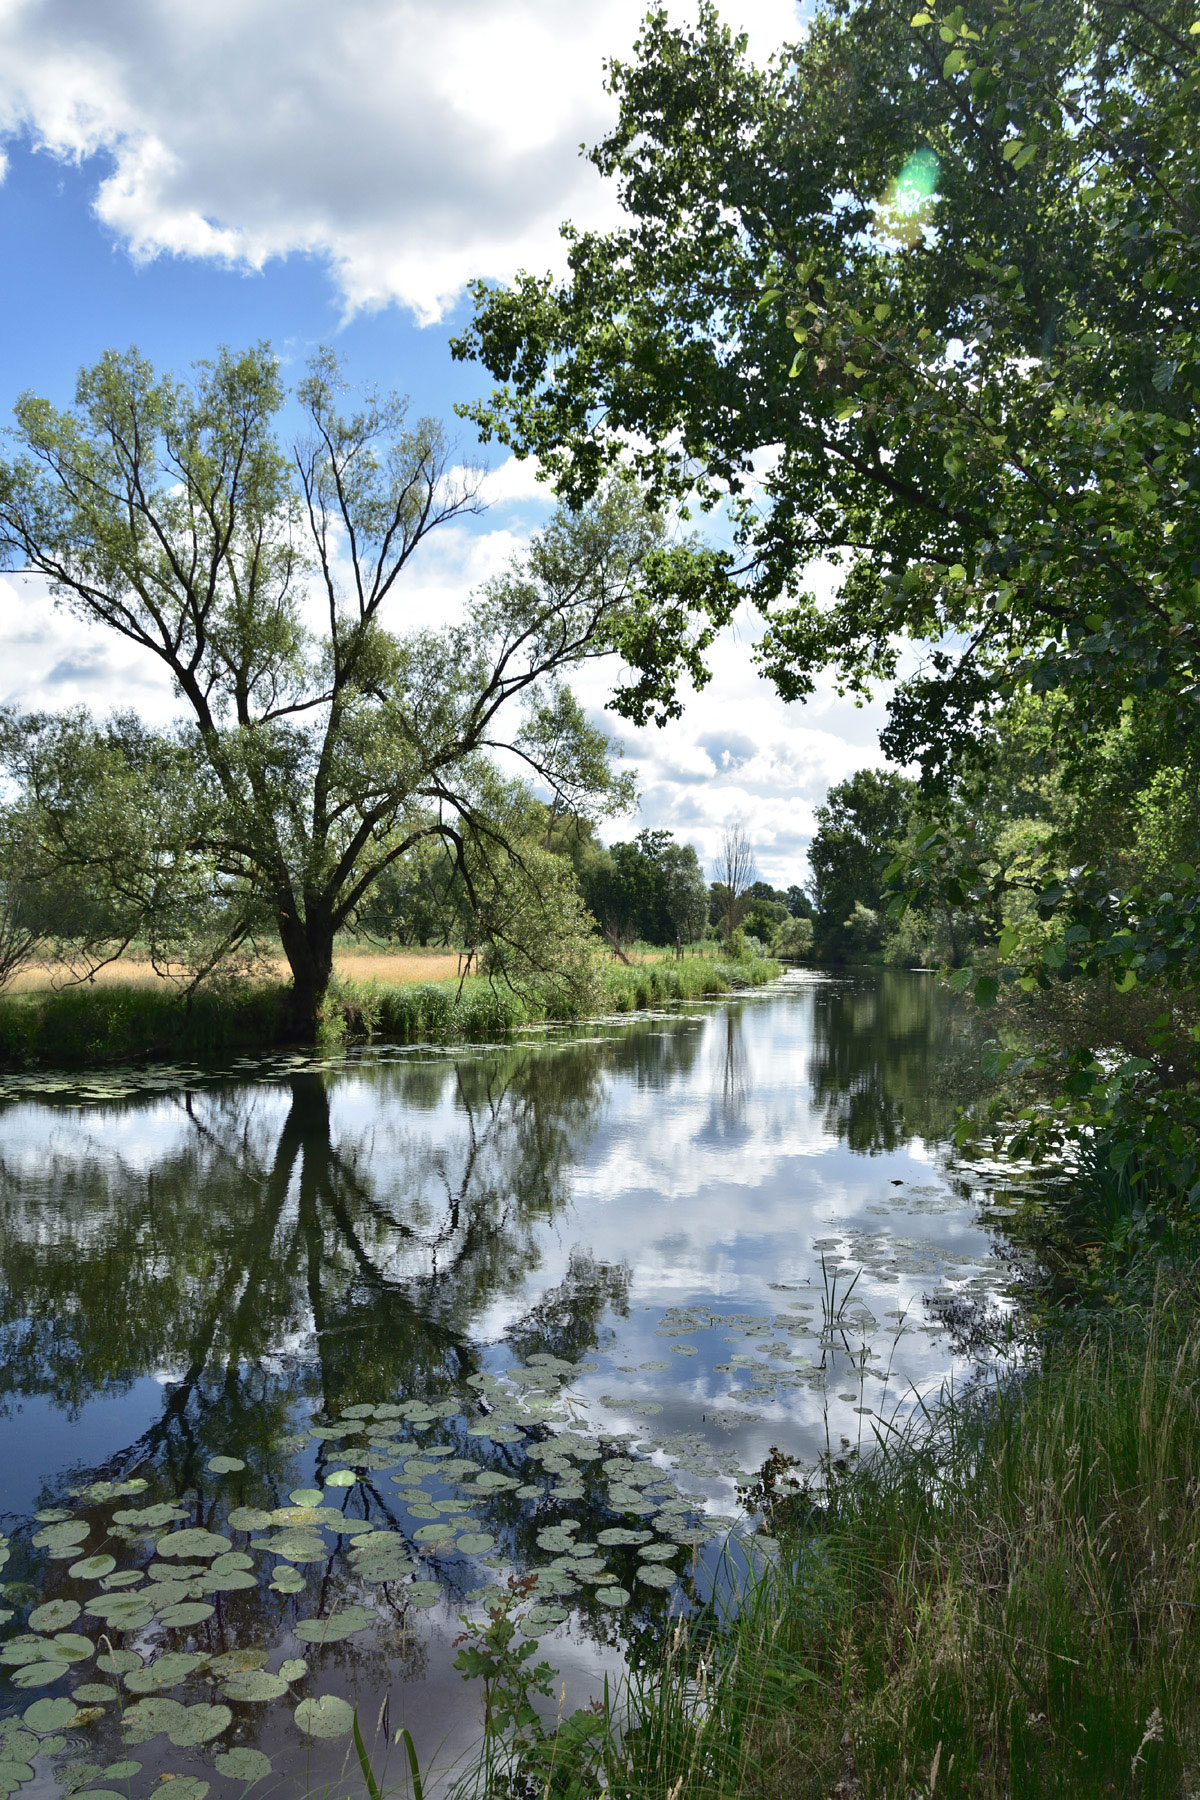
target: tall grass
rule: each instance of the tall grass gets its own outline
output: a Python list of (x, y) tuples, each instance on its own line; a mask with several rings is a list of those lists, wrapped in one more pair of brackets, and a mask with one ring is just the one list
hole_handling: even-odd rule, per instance
[[(186, 1004), (172, 986), (110, 982), (0, 996), (0, 1066), (37, 1065), (74, 1066), (160, 1057), (205, 1058), (236, 1050), (272, 1048), (285, 1040), (288, 1028), (287, 989), (283, 984), (245, 982), (196, 992)], [(396, 984), (334, 980), (323, 1008), (318, 1040), (327, 1047), (372, 1038), (394, 1043), (495, 1041), (546, 1015), (545, 1007), (483, 977), (466, 980)], [(615, 965), (602, 973), (596, 1009), (623, 1012), (762, 982), (779, 972), (769, 961), (726, 966), (697, 959), (682, 962), (666, 959), (627, 968)]]
[(635, 1680), (623, 1742), (621, 1791), (645, 1800), (932, 1800), (1097, 1800), (1097, 1796), (1185, 1796), (1200, 1788), (1200, 1314), (1193, 1294), (1157, 1298), (1149, 1317), (1052, 1346), (1040, 1370), (971, 1398), (950, 1399), (916, 1425), (883, 1441), (874, 1457), (838, 1469), (775, 1508), (781, 1558), (753, 1585), (729, 1630), (711, 1636), (681, 1627), (659, 1667)]

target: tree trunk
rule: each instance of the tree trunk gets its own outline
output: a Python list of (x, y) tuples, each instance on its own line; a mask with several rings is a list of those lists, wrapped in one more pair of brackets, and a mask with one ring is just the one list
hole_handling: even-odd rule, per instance
[(284, 951), (292, 973), (293, 983), (288, 1005), (288, 1036), (305, 1043), (315, 1041), (320, 1010), (332, 975), (334, 934), (331, 922), (318, 916), (302, 921), (280, 918), (280, 933)]

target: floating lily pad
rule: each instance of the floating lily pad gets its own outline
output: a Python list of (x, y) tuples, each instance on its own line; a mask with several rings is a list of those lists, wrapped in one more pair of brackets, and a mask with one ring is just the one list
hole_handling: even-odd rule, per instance
[(34, 1535), (32, 1541), (35, 1546), (53, 1549), (80, 1543), (88, 1537), (90, 1528), (86, 1520), (69, 1520), (62, 1522), (53, 1523)]
[(495, 1547), (496, 1539), (492, 1534), (485, 1532), (467, 1532), (458, 1538), (456, 1547), (460, 1552), (470, 1555), (483, 1554)]
[(290, 1684), (305, 1678), (308, 1673), (308, 1663), (302, 1659), (294, 1658), (285, 1660), (280, 1666), (278, 1673), (284, 1680)]
[(214, 1760), (217, 1772), (229, 1779), (248, 1785), (264, 1779), (272, 1772), (272, 1764), (270, 1758), (259, 1750), (248, 1747), (239, 1747), (220, 1755)]
[(594, 1596), (598, 1603), (613, 1608), (622, 1607), (628, 1604), (630, 1597), (629, 1591), (618, 1585), (607, 1585), (597, 1588)]
[(201, 1528), (189, 1528), (158, 1539), (156, 1547), (160, 1556), (209, 1559), (233, 1548), (231, 1540), (219, 1533), (213, 1533)]
[(114, 1571), (116, 1567), (115, 1559), (105, 1554), (95, 1554), (72, 1563), (67, 1573), (73, 1578), (83, 1580), (98, 1580)]
[(414, 1534), (414, 1541), (423, 1544), (436, 1545), (454, 1536), (454, 1529), (452, 1525), (443, 1521), (423, 1525)]
[(208, 1782), (197, 1777), (188, 1777), (176, 1777), (171, 1781), (170, 1788), (171, 1800), (205, 1800), (211, 1786)]
[(343, 1699), (331, 1693), (303, 1700), (296, 1708), (295, 1719), (299, 1728), (309, 1736), (324, 1738), (340, 1737), (350, 1730), (353, 1723), (353, 1708)]
[(50, 1641), (49, 1652), (56, 1659), (72, 1662), (87, 1660), (95, 1654), (95, 1647), (89, 1638), (77, 1633), (60, 1632)]
[(305, 1619), (298, 1622), (294, 1628), (294, 1635), (304, 1641), (321, 1644), (339, 1641), (366, 1628), (374, 1622), (375, 1614), (360, 1605), (350, 1605), (324, 1619)]
[(0, 1792), (10, 1793), (18, 1787), (34, 1778), (35, 1771), (29, 1763), (4, 1758), (0, 1763)]
[(287, 1690), (288, 1682), (280, 1676), (260, 1669), (229, 1673), (220, 1684), (222, 1694), (228, 1699), (239, 1702), (266, 1702), (280, 1698)]
[(224, 1455), (218, 1455), (210, 1458), (207, 1462), (206, 1466), (209, 1471), (216, 1474), (236, 1473), (244, 1471), (247, 1464), (241, 1459)]
[(191, 1674), (200, 1666), (202, 1659), (199, 1654), (187, 1652), (166, 1652), (148, 1665), (126, 1674), (126, 1685), (131, 1692), (143, 1695), (149, 1695), (177, 1685)]
[(409, 1604), (420, 1610), (427, 1610), (437, 1604), (442, 1592), (440, 1584), (433, 1581), (418, 1581), (411, 1584), (405, 1591), (405, 1596)]
[(101, 1618), (111, 1629), (119, 1631), (137, 1629), (150, 1622), (154, 1615), (153, 1608), (140, 1594), (117, 1594), (96, 1596), (89, 1604), (87, 1610), (89, 1614)]
[(110, 1704), (119, 1698), (116, 1690), (104, 1684), (96, 1683), (86, 1683), (74, 1688), (73, 1697), (76, 1703), (92, 1706)]
[(320, 1505), (323, 1496), (321, 1489), (305, 1488), (300, 1488), (290, 1492), (289, 1498), (296, 1507), (316, 1507)]
[(161, 1624), (173, 1628), (185, 1628), (197, 1625), (212, 1617), (215, 1610), (212, 1604), (195, 1601), (187, 1601), (158, 1610), (157, 1616)]
[(238, 1507), (231, 1510), (228, 1516), (228, 1524), (236, 1530), (249, 1532), (267, 1529), (272, 1522), (271, 1513), (258, 1508), (246, 1507)]
[(184, 1708), (184, 1716), (168, 1729), (169, 1741), (178, 1748), (193, 1748), (209, 1742), (223, 1733), (232, 1724), (232, 1713), (229, 1707), (222, 1704), (200, 1703)]
[(141, 1509), (128, 1508), (116, 1511), (112, 1516), (115, 1523), (132, 1526), (145, 1531), (156, 1530), (167, 1524), (188, 1517), (184, 1509), (168, 1503), (157, 1503)]
[(29, 1663), (15, 1670), (10, 1678), (13, 1685), (21, 1689), (35, 1688), (49, 1685), (65, 1675), (69, 1666), (65, 1660), (56, 1659), (50, 1660), (44, 1659)]
[(106, 1673), (117, 1675), (125, 1674), (142, 1666), (142, 1659), (132, 1650), (116, 1649), (98, 1657), (98, 1667)]
[(643, 1560), (649, 1562), (665, 1562), (678, 1555), (680, 1546), (674, 1543), (648, 1544), (641, 1552)]
[(660, 1565), (646, 1564), (639, 1567), (637, 1572), (638, 1579), (646, 1586), (665, 1589), (674, 1586), (677, 1577), (673, 1571)]
[(126, 1800), (125, 1796), (119, 1790), (108, 1788), (98, 1788), (92, 1787), (75, 1791), (75, 1800)]
[(650, 1531), (633, 1529), (628, 1527), (610, 1527), (600, 1531), (597, 1536), (598, 1543), (605, 1546), (628, 1546), (648, 1543), (653, 1535)]
[(72, 1700), (64, 1698), (38, 1700), (27, 1707), (22, 1715), (24, 1724), (32, 1731), (41, 1736), (69, 1728), (77, 1720), (77, 1708)]
[(111, 1591), (130, 1587), (141, 1584), (145, 1578), (143, 1570), (138, 1569), (110, 1573), (102, 1578), (102, 1584), (105, 1589)]
[(245, 1647), (225, 1652), (213, 1658), (210, 1664), (211, 1669), (220, 1679), (232, 1673), (259, 1669), (266, 1665), (269, 1653), (265, 1650), (251, 1647)]
[(347, 1469), (336, 1471), (327, 1477), (325, 1483), (326, 1487), (342, 1489), (354, 1486), (358, 1478), (353, 1471)]
[(132, 1760), (121, 1760), (108, 1765), (101, 1772), (106, 1779), (123, 1780), (129, 1780), (141, 1771), (142, 1766), (140, 1762)]
[(314, 1535), (295, 1533), (285, 1533), (272, 1540), (269, 1546), (275, 1553), (294, 1563), (323, 1562), (330, 1556), (330, 1548), (324, 1540)]

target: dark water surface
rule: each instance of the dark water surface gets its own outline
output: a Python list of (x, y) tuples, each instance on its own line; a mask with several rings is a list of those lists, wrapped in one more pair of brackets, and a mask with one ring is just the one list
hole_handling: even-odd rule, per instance
[[(533, 1625), (577, 1704), (629, 1655), (649, 1654), (671, 1608), (705, 1603), (722, 1578), (721, 1545), (738, 1510), (735, 1487), (776, 1446), (812, 1461), (964, 1372), (938, 1322), (947, 1298), (1005, 1300), (991, 1232), (979, 1222), (985, 1179), (948, 1152), (959, 1089), (978, 1064), (970, 1019), (930, 976), (889, 974), (841, 980), (797, 975), (746, 999), (564, 1032), (529, 1033), (508, 1046), (249, 1060), (222, 1074), (165, 1070), (0, 1081), (0, 1528), (11, 1538), (0, 1623), (0, 1791), (144, 1794), (169, 1770), (175, 1800), (242, 1792), (229, 1750), (256, 1744), (273, 1759), (262, 1793), (294, 1774), (310, 1784), (337, 1777), (349, 1740), (300, 1731), (296, 1707), (328, 1693), (352, 1701), (381, 1763), (380, 1706), (411, 1728), (426, 1763), (451, 1764), (478, 1732), (479, 1694), (451, 1669), (451, 1638), (509, 1573), (539, 1573)], [(82, 1690), (80, 1714), (46, 1708), (21, 1721), (28, 1707)], [(189, 1661), (146, 1674), (166, 1651)]]

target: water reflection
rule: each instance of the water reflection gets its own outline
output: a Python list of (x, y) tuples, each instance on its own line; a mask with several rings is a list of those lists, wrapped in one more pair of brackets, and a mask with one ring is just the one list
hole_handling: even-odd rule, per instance
[[(150, 1479), (155, 1495), (191, 1494), (197, 1522), (208, 1523), (215, 1485), (205, 1466), (214, 1453), (245, 1461), (237, 1503), (269, 1510), (336, 1466), (337, 1444), (307, 1441), (302, 1426), (384, 1401), (425, 1402), (449, 1451), (508, 1484), (472, 1493), (472, 1505), (507, 1567), (537, 1565), (540, 1533), (572, 1518), (584, 1540), (613, 1522), (612, 1484), (628, 1478), (593, 1450), (537, 1487), (520, 1431), (478, 1434), (504, 1370), (562, 1358), (575, 1422), (594, 1442), (671, 1460), (696, 1495), (728, 1504), (736, 1472), (759, 1464), (773, 1442), (808, 1456), (863, 1429), (884, 1405), (884, 1352), (907, 1313), (905, 1344), (888, 1352), (893, 1389), (922, 1393), (956, 1366), (921, 1304), (924, 1292), (979, 1293), (997, 1285), (969, 1176), (945, 1165), (959, 1073), (975, 1078), (967, 1016), (931, 978), (888, 974), (833, 983), (811, 978), (693, 1014), (606, 1025), (463, 1054), (373, 1054), (332, 1066), (295, 1059), (227, 1074), (92, 1081), (86, 1093), (32, 1079), (6, 1082), (0, 1112), (0, 1507), (14, 1523), (59, 1496), (68, 1479)], [(399, 1588), (367, 1649), (338, 1651), (358, 1682), (370, 1656), (444, 1688), (446, 1656), (415, 1628)], [(668, 1596), (640, 1592), (619, 1616), (577, 1583), (567, 1643), (616, 1644), (657, 1626)], [(410, 1502), (373, 1468), (351, 1463), (359, 1512), (413, 1540)], [(269, 1631), (282, 1602), (264, 1587), (228, 1597), (211, 1650)], [(822, 1333), (822, 1285), (833, 1268), (863, 1270), (837, 1343)], [(477, 1579), (462, 1562), (437, 1569), (452, 1598)], [(402, 1459), (421, 1422), (396, 1427), (386, 1453)], [(634, 1554), (613, 1550), (614, 1574), (633, 1583)], [(321, 1592), (338, 1593), (347, 1569), (330, 1560)]]

